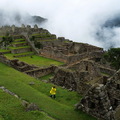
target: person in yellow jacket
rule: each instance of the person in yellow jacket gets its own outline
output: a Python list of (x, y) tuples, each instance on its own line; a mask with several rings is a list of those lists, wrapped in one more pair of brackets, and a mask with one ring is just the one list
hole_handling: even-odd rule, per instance
[(51, 93), (50, 97), (53, 97), (55, 100), (56, 96), (56, 88), (57, 87), (53, 86), (50, 91), (50, 95)]

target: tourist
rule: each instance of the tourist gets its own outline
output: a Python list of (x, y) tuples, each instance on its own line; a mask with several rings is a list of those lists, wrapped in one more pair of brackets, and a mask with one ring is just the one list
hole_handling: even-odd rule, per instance
[(50, 91), (50, 95), (51, 93), (50, 97), (55, 99), (56, 97), (56, 88), (57, 87), (53, 86)]

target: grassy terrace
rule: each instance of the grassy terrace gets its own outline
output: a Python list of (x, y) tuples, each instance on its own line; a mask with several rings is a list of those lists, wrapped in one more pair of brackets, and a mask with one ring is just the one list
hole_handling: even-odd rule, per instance
[[(41, 109), (42, 110), (53, 118), (57, 119), (58, 120), (94, 120), (96, 119), (80, 111), (75, 111), (74, 108), (74, 104), (78, 102), (81, 98), (76, 92), (70, 92), (67, 90), (60, 88), (62, 87), (57, 87), (57, 97), (55, 100), (50, 98), (49, 95), (49, 91), (53, 85), (48, 83), (44, 83), (39, 80), (38, 80), (20, 72), (1, 63), (0, 64), (0, 74), (0, 86), (4, 86), (11, 91), (15, 93), (23, 99), (28, 100), (26, 101), (32, 102), (38, 105)], [(6, 120), (48, 120), (53, 120), (47, 116), (46, 115), (36, 111), (37, 112), (25, 112), (25, 111), (22, 106), (21, 107), (20, 101), (5, 93), (0, 90), (0, 116), (1, 120), (2, 118)], [(33, 85), (29, 85), (30, 82), (34, 82), (35, 84)]]
[(0, 49), (0, 52), (10, 52), (10, 50)]
[[(64, 64), (64, 63), (57, 61), (55, 61), (55, 60), (43, 57), (42, 56), (32, 55), (32, 56), (33, 57), (29, 56), (18, 58), (16, 59), (19, 59), (21, 61), (25, 62), (32, 65), (33, 64), (40, 67), (46, 67), (52, 65), (60, 65)], [(5, 54), (5, 56), (9, 59), (15, 59), (13, 56), (15, 54)]]
[(54, 76), (53, 74), (49, 74), (45, 76), (39, 78), (39, 80), (47, 80), (48, 82), (49, 78), (50, 78)]
[(12, 42), (12, 44), (17, 44), (28, 43), (25, 41), (21, 42)]
[(14, 41), (25, 41), (25, 39), (21, 39), (23, 38), (19, 39), (15, 39)]
[(49, 40), (45, 39), (47, 40), (37, 40), (37, 42), (48, 41), (54, 41), (59, 39), (47, 39)]
[(24, 55), (29, 54), (34, 54), (34, 52), (24, 52), (26, 53), (22, 53), (14, 54), (14, 56)]
[(52, 34), (48, 34), (44, 33), (45, 34), (33, 34), (31, 35), (32, 37), (41, 38), (53, 37), (56, 36)]
[(9, 47), (9, 49), (19, 49), (26, 48), (30, 48), (30, 46), (22, 46), (20, 47)]

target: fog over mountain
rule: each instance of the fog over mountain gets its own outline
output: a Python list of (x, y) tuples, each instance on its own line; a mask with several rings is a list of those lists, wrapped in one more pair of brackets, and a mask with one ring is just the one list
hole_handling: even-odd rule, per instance
[(23, 13), (25, 14), (19, 12), (19, 11), (10, 12), (2, 10), (0, 10), (0, 26), (9, 25), (13, 25), (13, 24), (17, 26), (22, 26), (20, 25), (24, 23), (26, 25), (31, 24), (29, 25), (33, 25), (32, 26), (36, 24), (40, 25), (48, 19), (43, 18), (39, 16), (31, 16), (31, 15), (27, 13)]
[[(25, 24), (32, 24), (32, 25), (36, 22), (31, 19), (31, 16), (41, 16), (48, 19), (48, 21), (38, 26), (48, 29), (51, 33), (54, 33), (58, 35), (56, 36), (63, 36), (74, 41), (87, 43), (98, 46), (103, 47), (107, 49), (110, 47), (120, 47), (120, 1), (116, 0), (3, 0), (5, 1), (0, 1), (0, 18), (2, 15), (2, 19), (0, 21), (0, 25), (4, 25), (9, 23), (10, 25), (14, 24), (18, 25), (23, 22)], [(20, 22), (16, 22), (16, 19), (18, 21)]]

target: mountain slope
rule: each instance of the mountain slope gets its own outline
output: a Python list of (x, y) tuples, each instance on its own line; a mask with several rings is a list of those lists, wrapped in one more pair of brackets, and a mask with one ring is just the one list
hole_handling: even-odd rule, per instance
[[(40, 107), (40, 109), (47, 113), (49, 115), (56, 119), (61, 120), (95, 120), (94, 118), (82, 112), (75, 111), (73, 106), (65, 104), (64, 103), (66, 102), (62, 102), (62, 100), (59, 102), (60, 97), (64, 96), (64, 99), (62, 99), (68, 103), (72, 101), (70, 99), (75, 99), (74, 103), (75, 102), (76, 102), (81, 98), (74, 92), (70, 92), (59, 87), (57, 87), (58, 91), (58, 92), (62, 95), (56, 98), (58, 99), (55, 100), (50, 98), (49, 95), (49, 91), (47, 90), (51, 89), (52, 85), (53, 84), (44, 83), (33, 78), (25, 74), (19, 72), (1, 63), (0, 64), (0, 68), (3, 68), (1, 69), (0, 70), (0, 86), (5, 86), (5, 87), (19, 96), (23, 99), (36, 104)], [(30, 82), (34, 82), (35, 84), (35, 85), (39, 86), (39, 90), (36, 86), (32, 85), (34, 86), (29, 85)], [(25, 119), (21, 119), (19, 120), (23, 120)], [(68, 96), (69, 99), (67, 99)], [(30, 120), (32, 120), (31, 117)], [(18, 108), (19, 110), (19, 107)]]

